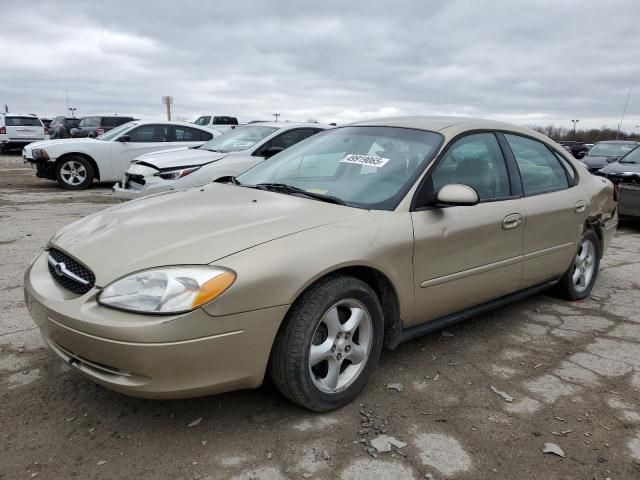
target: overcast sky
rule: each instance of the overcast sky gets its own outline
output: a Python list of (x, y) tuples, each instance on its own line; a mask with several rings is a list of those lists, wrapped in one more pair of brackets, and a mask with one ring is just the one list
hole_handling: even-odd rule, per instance
[(347, 122), (370, 117), (409, 114), (473, 115), (526, 124), (571, 126), (570, 119), (581, 119), (579, 126), (617, 126), (630, 85), (633, 89), (623, 129), (640, 132), (640, 42), (640, 2), (628, 0), (545, 0), (347, 1), (170, 1), (157, 0), (40, 2), (31, 0), (3, 2), (0, 32), (0, 108), (6, 102), (12, 111), (50, 116), (66, 113), (65, 89), (79, 116), (97, 113), (131, 114), (143, 118), (162, 117), (161, 95), (174, 96), (174, 115), (192, 120), (203, 113), (239, 116), (240, 120), (271, 120), (274, 112), (282, 113), (281, 119)]

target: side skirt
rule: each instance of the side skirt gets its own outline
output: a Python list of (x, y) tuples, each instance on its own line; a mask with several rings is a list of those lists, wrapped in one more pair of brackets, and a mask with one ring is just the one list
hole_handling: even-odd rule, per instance
[(553, 287), (560, 279), (555, 279), (550, 281), (486, 302), (449, 315), (432, 320), (415, 326), (402, 329), (394, 341), (390, 343), (389, 348), (394, 349), (400, 344), (413, 339), (433, 332), (487, 312), (525, 298)]

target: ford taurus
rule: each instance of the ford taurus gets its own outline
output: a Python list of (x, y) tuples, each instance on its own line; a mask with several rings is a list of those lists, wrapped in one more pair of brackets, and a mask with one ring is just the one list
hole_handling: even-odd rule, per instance
[(592, 175), (557, 144), (537, 132), (498, 122), (451, 117), (407, 117), (366, 121), (322, 132), (259, 164), (231, 182), (156, 195), (116, 206), (72, 223), (56, 233), (25, 273), (25, 301), (50, 350), (85, 376), (109, 388), (132, 395), (153, 398), (187, 397), (260, 386), (267, 373), (284, 396), (313, 411), (328, 411), (351, 402), (365, 386), (385, 346), (392, 348), (407, 340), (550, 287), (570, 301), (587, 298), (596, 280), (600, 261), (617, 227), (614, 187), (607, 179)]

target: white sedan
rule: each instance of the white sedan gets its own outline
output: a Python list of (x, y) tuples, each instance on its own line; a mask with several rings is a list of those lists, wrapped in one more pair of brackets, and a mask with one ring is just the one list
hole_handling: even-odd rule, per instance
[(147, 153), (178, 147), (197, 147), (220, 134), (215, 131), (188, 123), (165, 121), (133, 121), (120, 126), (96, 138), (80, 138), (53, 140), (32, 143), (23, 148), (23, 159), (32, 165), (38, 177), (57, 181), (61, 187), (68, 189), (85, 189), (90, 187), (93, 181), (112, 182), (121, 179), (134, 158)]
[(131, 199), (162, 192), (204, 185), (216, 181), (225, 181), (240, 174), (272, 156), (331, 126), (313, 123), (284, 123), (266, 122), (241, 126), (229, 131), (199, 147), (190, 149), (182, 148), (146, 154), (134, 159), (123, 178), (122, 184), (116, 184), (113, 188), (114, 195), (122, 199)]

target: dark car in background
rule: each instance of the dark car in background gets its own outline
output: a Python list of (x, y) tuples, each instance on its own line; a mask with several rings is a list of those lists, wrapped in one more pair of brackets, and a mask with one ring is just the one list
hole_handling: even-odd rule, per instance
[(571, 153), (574, 158), (578, 159), (582, 159), (586, 154), (589, 148), (586, 144), (580, 141), (557, 141), (561, 146)]
[(40, 118), (41, 121), (45, 129), (45, 134), (49, 134), (48, 129), (51, 123), (52, 123), (52, 119), (46, 118)]
[(627, 141), (611, 140), (609, 141), (602, 141), (595, 144), (582, 159), (582, 161), (591, 173), (595, 173), (610, 163), (616, 162), (636, 147), (640, 143), (633, 141)]
[(80, 119), (71, 117), (57, 116), (51, 122), (48, 128), (50, 139), (57, 139), (70, 138), (72, 129), (78, 126)]
[(620, 215), (640, 217), (640, 147), (636, 147), (618, 161), (609, 164), (597, 172), (596, 174), (607, 178), (617, 186), (619, 192), (618, 203), (618, 211)]
[(129, 116), (121, 116), (115, 115), (113, 116), (90, 116), (82, 118), (77, 126), (71, 130), (71, 136), (74, 138), (80, 138), (89, 137), (94, 138), (116, 127), (134, 120), (134, 118)]
[(619, 160), (608, 164), (597, 172), (597, 175), (603, 176), (611, 180), (614, 184), (629, 183), (633, 183), (640, 184), (640, 147), (636, 147)]

